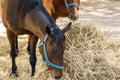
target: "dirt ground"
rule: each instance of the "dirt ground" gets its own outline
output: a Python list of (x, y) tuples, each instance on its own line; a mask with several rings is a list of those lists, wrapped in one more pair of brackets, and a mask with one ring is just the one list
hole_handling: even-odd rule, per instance
[[(79, 15), (80, 15), (79, 21), (78, 19), (75, 23), (78, 22), (82, 23), (80, 24), (93, 23), (98, 26), (99, 30), (100, 30), (104, 32), (110, 32), (109, 40), (114, 42), (114, 41), (118, 43), (119, 45), (120, 35), (120, 2), (116, 2), (102, 1), (92, 1), (94, 0), (89, 1), (83, 0), (81, 3)], [(0, 80), (7, 80), (9, 75), (11, 75), (7, 73), (10, 73), (11, 69), (11, 60), (9, 55), (10, 49), (7, 38), (6, 37), (5, 28), (4, 28), (0, 16)], [(17, 59), (17, 64), (21, 67), (19, 67), (18, 71), (20, 72), (20, 75), (25, 74), (22, 77), (25, 79), (28, 80), (28, 78), (30, 74), (26, 74), (29, 73), (30, 73), (30, 66), (25, 67), (27, 66), (25, 65), (29, 65), (29, 55), (27, 53), (26, 49), (27, 45), (27, 41), (28, 39), (26, 35), (19, 37), (19, 47), (20, 51), (19, 56)], [(65, 23), (69, 22), (69, 19), (65, 18), (61, 18), (57, 20), (57, 24), (60, 25), (64, 22)], [(38, 54), (40, 62), (37, 62), (37, 65), (42, 65), (39, 63), (43, 62), (41, 60), (41, 56)], [(17, 80), (17, 79), (14, 79), (10, 77), (10, 80)], [(21, 57), (24, 59), (23, 61), (19, 62), (19, 60), (22, 60)], [(115, 62), (120, 61), (120, 60), (116, 59), (117, 60), (112, 62)], [(18, 64), (21, 64), (24, 63), (24, 65), (20, 65)], [(44, 71), (45, 70), (41, 70), (40, 72)], [(120, 52), (120, 51), (116, 51), (116, 52)], [(23, 78), (22, 79), (18, 79), (21, 80), (23, 79)], [(24, 67), (24, 72), (23, 70)], [(49, 80), (51, 79), (50, 77)], [(25, 60), (25, 64), (24, 62)], [(29, 79), (30, 80), (30, 77)]]

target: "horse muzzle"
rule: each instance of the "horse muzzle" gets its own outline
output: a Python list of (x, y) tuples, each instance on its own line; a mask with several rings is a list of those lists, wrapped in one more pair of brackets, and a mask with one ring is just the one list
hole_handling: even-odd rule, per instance
[(79, 17), (79, 15), (70, 14), (69, 17), (71, 20), (77, 20)]
[(53, 74), (54, 79), (58, 80), (61, 79), (62, 75), (62, 70), (59, 70), (54, 68), (53, 71), (54, 76)]

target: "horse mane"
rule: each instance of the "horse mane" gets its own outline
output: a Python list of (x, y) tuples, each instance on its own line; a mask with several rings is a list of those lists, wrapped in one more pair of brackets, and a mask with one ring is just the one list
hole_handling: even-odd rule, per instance
[(26, 14), (27, 13), (32, 10), (32, 9), (36, 7), (36, 1), (34, 0), (19, 0), (18, 10), (18, 14), (21, 19), (23, 19)]

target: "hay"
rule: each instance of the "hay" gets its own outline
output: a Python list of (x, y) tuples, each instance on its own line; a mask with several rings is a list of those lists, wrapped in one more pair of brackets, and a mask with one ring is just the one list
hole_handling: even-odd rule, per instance
[[(117, 46), (113, 44), (108, 42), (109, 35), (109, 31), (108, 33), (102, 33), (92, 24), (87, 24), (82, 26), (79, 23), (75, 24), (74, 24), (72, 28), (67, 34), (67, 49), (64, 56), (65, 60), (64, 59), (66, 67), (65, 74), (69, 74), (68, 75), (65, 79), (70, 80), (110, 80), (117, 79), (118, 75), (115, 74), (117, 73), (112, 70), (117, 68), (118, 72), (120, 69), (115, 66), (113, 67), (110, 62), (111, 62), (110, 58), (109, 58), (111, 54), (108, 53), (110, 53), (109, 49), (110, 50), (114, 52), (115, 49), (116, 48), (110, 47), (114, 45), (114, 47)], [(118, 49), (117, 47), (116, 49)]]
[[(109, 34), (110, 33), (102, 33), (97, 29), (95, 25), (91, 24), (88, 24), (82, 25), (79, 23), (75, 23), (72, 27), (69, 32), (66, 33), (66, 39), (67, 49), (65, 50), (64, 59), (64, 64), (65, 68), (63, 71), (63, 75), (61, 79), (62, 80), (113, 80), (120, 79), (120, 65), (119, 61), (120, 63), (119, 57), (120, 59), (120, 54), (118, 54), (120, 49), (119, 45), (116, 46), (116, 44), (108, 42)], [(5, 40), (0, 40), (2, 44), (0, 46), (0, 61), (1, 59), (0, 66), (0, 80), (32, 80), (53, 80), (51, 71), (48, 70), (48, 67), (42, 64), (41, 55), (40, 55), (37, 50), (37, 57), (36, 72), (34, 76), (35, 77), (30, 77), (31, 69), (29, 62), (29, 56), (26, 51), (25, 53), (26, 48), (27, 44), (27, 40), (29, 38), (20, 38), (22, 37), (19, 38), (20, 50), (19, 57), (16, 59), (17, 61), (18, 70), (19, 74), (20, 77), (17, 78), (13, 76), (8, 76), (10, 75), (11, 67), (11, 60), (9, 56), (9, 51), (7, 51), (6, 52), (5, 47), (9, 50), (9, 46), (6, 45), (9, 43), (5, 44), (7, 39), (3, 38)], [(0, 39), (2, 39), (1, 36)], [(26, 45), (22, 45), (25, 44), (26, 44)]]

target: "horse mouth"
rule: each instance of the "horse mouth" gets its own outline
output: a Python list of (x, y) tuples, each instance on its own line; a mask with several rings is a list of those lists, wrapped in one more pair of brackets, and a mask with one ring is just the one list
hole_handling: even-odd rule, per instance
[(61, 79), (62, 75), (62, 70), (53, 69), (52, 67), (52, 72), (53, 74), (52, 75), (55, 80), (57, 80)]
[(79, 17), (79, 15), (76, 15), (70, 14), (69, 17), (71, 20), (77, 20)]

